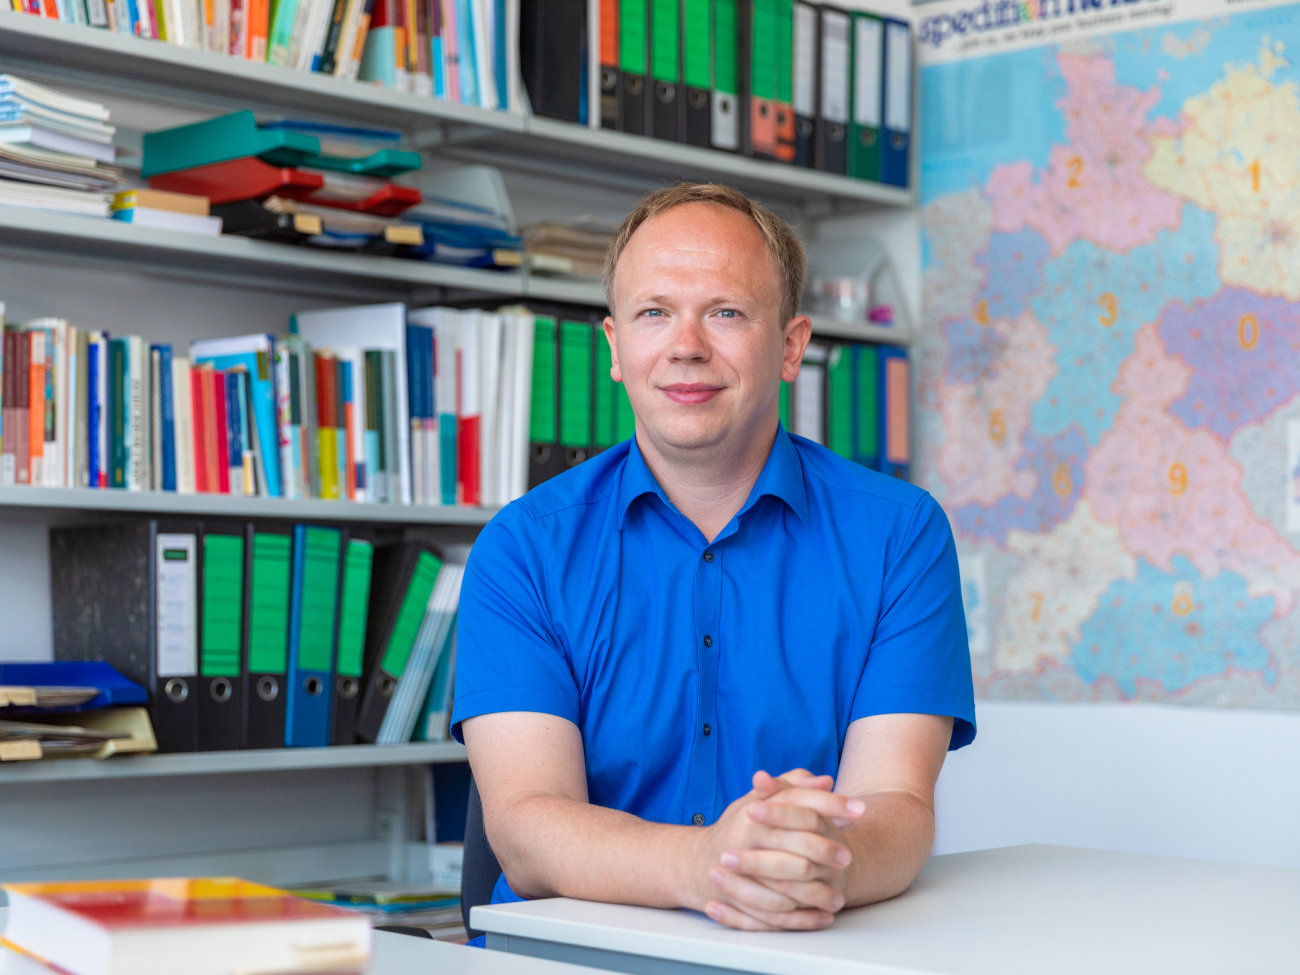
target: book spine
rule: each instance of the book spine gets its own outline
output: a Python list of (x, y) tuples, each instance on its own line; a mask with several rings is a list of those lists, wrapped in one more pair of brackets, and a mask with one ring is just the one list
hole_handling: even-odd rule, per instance
[(334, 392), (335, 376), (332, 357), (323, 352), (316, 352), (316, 391), (319, 445), (319, 463), (321, 487), (320, 497), (327, 499), (339, 499), (340, 487), (338, 481), (337, 433), (334, 417), (335, 396)]
[(207, 459), (208, 443), (208, 406), (207, 383), (204, 369), (197, 365), (191, 367), (190, 376), (192, 419), (192, 453), (195, 476), (195, 490), (200, 493), (207, 493), (213, 489), (209, 487)]
[(15, 483), (16, 468), (15, 461), (15, 447), (17, 440), (17, 425), (15, 404), (17, 400), (15, 373), (17, 357), (15, 332), (0, 330), (2, 337), (3, 370), (0, 391), (0, 433), (4, 434), (0, 442), (0, 484), (11, 485)]
[(162, 445), (161, 440), (162, 426), (161, 388), (162, 384), (160, 351), (154, 345), (149, 348), (149, 368), (150, 380), (149, 409), (151, 420), (150, 424), (149, 453), (150, 458), (148, 488), (154, 491), (161, 490), (162, 462)]
[(333, 0), (329, 16), (327, 28), (318, 64), (312, 69), (321, 73), (334, 74), (347, 6), (347, 0)]
[(210, 430), (213, 446), (210, 462), (213, 466), (209, 473), (215, 477), (217, 493), (229, 495), (231, 491), (228, 460), (230, 452), (226, 387), (228, 378), (225, 373), (215, 369), (210, 371), (213, 408)]
[(157, 476), (163, 491), (177, 492), (176, 422), (173, 353), (171, 344), (160, 344), (157, 348), (159, 360), (158, 398), (159, 402), (158, 431), (156, 435), (160, 444), (160, 472)]
[(188, 358), (172, 357), (172, 391), (174, 414), (175, 467), (176, 493), (191, 494), (195, 492), (194, 435), (193, 419), (194, 413), (191, 373)]
[(129, 401), (130, 438), (129, 443), (128, 488), (133, 491), (147, 490), (149, 483), (149, 378), (146, 349), (143, 340), (138, 336), (131, 336), (129, 340), (130, 368)]
[(46, 337), (44, 331), (32, 331), (29, 335), (29, 377), (28, 398), (29, 440), (28, 444), (29, 460), (29, 483), (36, 486), (45, 484), (44, 471), (44, 460), (46, 384)]

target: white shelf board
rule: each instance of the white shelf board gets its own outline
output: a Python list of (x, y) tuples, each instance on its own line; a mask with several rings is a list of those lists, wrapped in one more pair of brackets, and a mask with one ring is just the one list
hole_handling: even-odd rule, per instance
[(817, 314), (811, 314), (812, 332), (815, 337), (834, 338), (897, 345), (908, 345), (910, 340), (906, 328), (900, 325), (884, 326), (871, 323), (843, 320)]
[(681, 179), (722, 181), (737, 186), (776, 208), (784, 204), (800, 210), (816, 204), (826, 209), (877, 207), (893, 208), (915, 206), (915, 194), (907, 189), (796, 166), (622, 132), (593, 128), (552, 119), (528, 116), (522, 133), (499, 132), (490, 137), (493, 142), (510, 144), (530, 154), (540, 154), (585, 167), (637, 175), (669, 185)]
[(291, 500), (280, 498), (244, 497), (210, 494), (179, 494), (164, 492), (136, 492), (119, 489), (59, 488), (17, 485), (0, 487), (0, 510), (61, 511), (80, 514), (103, 513), (153, 514), (171, 516), (229, 517), (243, 519), (269, 518), (311, 522), (390, 523), (409, 525), (482, 526), (496, 513), (496, 509), (456, 506), (436, 506), (366, 503), (317, 499)]
[(190, 104), (203, 95), (308, 113), (354, 119), (368, 124), (424, 129), (449, 126), (521, 131), (525, 122), (519, 114), (479, 108), (380, 87), (204, 51), (12, 11), (7, 5), (0, 9), (0, 56), (7, 70), (22, 75), (27, 66), (45, 76), (93, 79), (96, 87), (122, 88), (124, 84), (170, 90)]
[(166, 777), (215, 774), (412, 765), (459, 762), (467, 759), (464, 747), (454, 741), (395, 745), (359, 745), (312, 748), (249, 750), (148, 755), (120, 755), (102, 759), (54, 759), (9, 763), (0, 766), (0, 783), (6, 786), (26, 782), (39, 782)]
[(61, 214), (0, 205), (0, 246), (20, 254), (36, 249), (121, 262), (135, 262), (146, 268), (167, 265), (200, 271), (207, 276), (224, 273), (245, 278), (281, 280), (291, 271), (296, 283), (314, 279), (326, 285), (350, 280), (366, 287), (384, 283), (409, 287), (452, 288), (515, 296), (524, 295), (525, 281), (523, 274), (456, 267), (423, 261), (333, 251), (228, 235), (212, 236), (141, 226), (109, 219)]

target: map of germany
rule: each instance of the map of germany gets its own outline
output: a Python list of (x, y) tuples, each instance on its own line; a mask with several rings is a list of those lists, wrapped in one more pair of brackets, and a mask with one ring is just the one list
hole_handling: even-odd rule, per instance
[(1135, 699), (1300, 708), (1300, 549), (1294, 529), (1296, 426), (1300, 418), (1300, 79), (1283, 38), (1300, 37), (1300, 7), (1286, 6), (1207, 21), (1174, 24), (929, 65), (922, 69), (922, 125), (939, 126), (977, 104), (992, 119), (996, 100), (1009, 101), (1005, 125), (978, 122), (966, 130), (922, 133), (923, 317), (918, 353), (919, 477), (949, 512), (958, 541), (971, 624), (977, 684), (985, 696), (1067, 700)]

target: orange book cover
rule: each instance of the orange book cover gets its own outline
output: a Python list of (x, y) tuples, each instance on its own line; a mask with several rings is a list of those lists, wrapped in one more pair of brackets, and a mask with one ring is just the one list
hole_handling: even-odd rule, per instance
[(281, 890), (232, 877), (2, 884), (10, 905), (4, 943), (59, 970), (85, 975), (169, 975), (182, 970), (189, 975), (217, 975), (234, 971), (303, 971), (360, 972), (368, 965), (371, 943), (369, 920), (364, 915), (331, 905), (295, 897)]
[(29, 418), (28, 445), (30, 480), (31, 485), (43, 485), (45, 481), (43, 472), (46, 417), (46, 336), (43, 331), (33, 331), (29, 333), (30, 343), (29, 388), (28, 394)]

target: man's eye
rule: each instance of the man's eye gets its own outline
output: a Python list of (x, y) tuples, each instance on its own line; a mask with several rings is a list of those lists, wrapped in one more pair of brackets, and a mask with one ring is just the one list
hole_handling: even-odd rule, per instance
[(662, 309), (652, 308), (645, 310), (641, 313), (643, 317), (659, 317), (663, 315)]
[(719, 317), (726, 318), (735, 318), (739, 316), (739, 312), (733, 309), (722, 309), (717, 313)]

